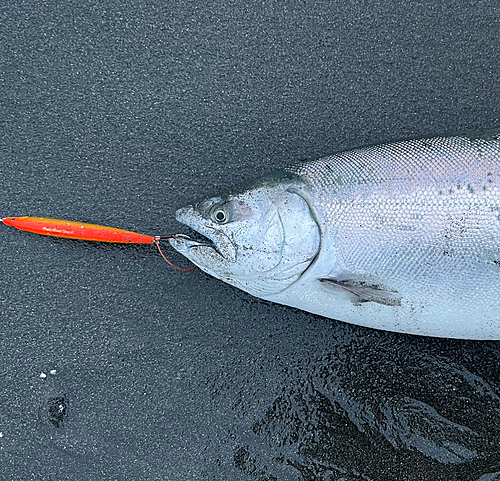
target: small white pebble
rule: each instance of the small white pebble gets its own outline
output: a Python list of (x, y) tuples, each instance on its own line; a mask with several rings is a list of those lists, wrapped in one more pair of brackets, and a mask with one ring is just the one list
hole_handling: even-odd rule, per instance
[(40, 375), (41, 378), (46, 378), (47, 376), (43, 371)]
[(51, 376), (52, 375), (55, 375), (57, 371), (54, 369), (50, 371)]
[(3, 436), (3, 434), (1, 431), (0, 433), (0, 438), (4, 437)]

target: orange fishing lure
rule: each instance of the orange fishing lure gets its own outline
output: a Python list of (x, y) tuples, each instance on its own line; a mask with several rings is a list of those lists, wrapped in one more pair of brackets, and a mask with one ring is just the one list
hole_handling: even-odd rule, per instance
[(150, 244), (154, 243), (154, 237), (110, 227), (59, 219), (22, 216), (20, 217), (9, 217), (2, 219), (3, 223), (18, 229), (43, 235), (82, 240), (121, 243), (127, 243)]
[(189, 272), (195, 269), (196, 266), (190, 269), (182, 269), (176, 266), (167, 260), (160, 248), (159, 240), (181, 236), (184, 234), (177, 234), (162, 236), (150, 236), (111, 227), (73, 221), (58, 219), (23, 216), (17, 217), (8, 217), (1, 219), (4, 224), (26, 231), (43, 235), (89, 241), (95, 241), (115, 243), (154, 244), (155, 243), (162, 256), (167, 263), (173, 267), (183, 272)]

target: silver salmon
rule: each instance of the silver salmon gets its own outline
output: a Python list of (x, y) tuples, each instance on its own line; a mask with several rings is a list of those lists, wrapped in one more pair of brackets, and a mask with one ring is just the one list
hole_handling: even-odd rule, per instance
[(404, 141), (338, 153), (312, 162), (302, 163), (265, 177), (248, 189), (223, 197), (216, 197), (177, 211), (176, 218), (204, 237), (200, 239), (174, 238), (170, 244), (205, 272), (254, 296), (330, 318), (372, 328), (420, 335), (469, 339), (500, 339), (500, 134), (499, 130), (481, 134), (469, 134)]

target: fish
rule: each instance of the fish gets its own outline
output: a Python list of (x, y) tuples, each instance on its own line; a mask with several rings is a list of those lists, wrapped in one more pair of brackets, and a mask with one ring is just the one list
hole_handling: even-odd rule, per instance
[(401, 141), (340, 152), (314, 161), (302, 162), (269, 174), (247, 187), (179, 209), (175, 219), (196, 231), (195, 235), (170, 239), (171, 245), (206, 273), (256, 297), (328, 318), (374, 329), (425, 336), (463, 339), (500, 340), (500, 129), (479, 133), (466, 133)]

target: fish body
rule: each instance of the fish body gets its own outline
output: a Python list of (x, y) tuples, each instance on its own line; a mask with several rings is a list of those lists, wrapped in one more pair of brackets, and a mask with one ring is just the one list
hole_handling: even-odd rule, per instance
[(469, 134), (404, 141), (338, 153), (312, 162), (302, 163), (267, 177), (248, 189), (222, 198), (215, 198), (177, 211), (177, 219), (206, 237), (206, 241), (171, 239), (171, 244), (204, 271), (255, 296), (334, 319), (377, 329), (429, 336), (471, 339), (500, 339), (500, 130), (477, 135)]

